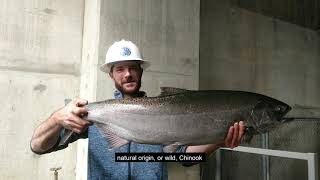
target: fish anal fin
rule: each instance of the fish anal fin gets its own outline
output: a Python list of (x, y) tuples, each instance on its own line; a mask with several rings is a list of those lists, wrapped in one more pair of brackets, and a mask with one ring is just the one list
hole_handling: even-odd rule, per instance
[(179, 146), (181, 146), (181, 144), (177, 143), (172, 143), (174, 144), (169, 144), (164, 146), (163, 148), (163, 152), (168, 153), (172, 153), (176, 151)]
[(111, 131), (111, 127), (107, 124), (96, 123), (99, 130), (104, 136), (108, 142), (110, 147), (113, 148), (118, 148), (129, 143), (129, 141), (118, 136), (114, 133)]
[(175, 94), (179, 93), (183, 93), (191, 91), (192, 90), (181, 89), (183, 88), (168, 87), (160, 87), (161, 91), (160, 96)]

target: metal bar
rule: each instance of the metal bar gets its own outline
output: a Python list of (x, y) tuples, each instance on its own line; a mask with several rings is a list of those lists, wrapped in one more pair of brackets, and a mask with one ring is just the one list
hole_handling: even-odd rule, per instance
[[(270, 174), (269, 169), (269, 157), (266, 155), (262, 155), (262, 179), (265, 180), (269, 180), (269, 172)], [(261, 134), (262, 142), (261, 147), (265, 149), (268, 149), (269, 148), (269, 144), (268, 133), (263, 133), (265, 134)]]
[(221, 177), (222, 171), (222, 163), (221, 150), (220, 150), (221, 148), (217, 150), (215, 154), (216, 158), (216, 167), (215, 180), (220, 180), (223, 178)]
[(54, 180), (58, 180), (58, 172), (56, 170), (54, 173)]
[(237, 147), (232, 149), (228, 148), (219, 148), (221, 149), (235, 151), (251, 153), (256, 154), (273, 156), (290, 158), (295, 159), (296, 159), (308, 160), (308, 153), (303, 153), (286, 151), (276, 150), (265, 149), (248, 147), (239, 146)]
[(62, 169), (62, 167), (57, 167), (53, 168), (50, 168), (50, 171), (54, 171), (53, 178), (54, 180), (58, 180), (58, 171)]
[(221, 149), (234, 151), (250, 153), (264, 155), (272, 156), (289, 158), (294, 159), (307, 160), (308, 162), (308, 180), (317, 180), (319, 179), (318, 170), (318, 160), (317, 153), (304, 153), (285, 151), (275, 150), (246, 147), (245, 147), (240, 146), (233, 149), (227, 148), (219, 148)]
[(316, 153), (308, 153), (308, 180), (318, 180), (318, 158)]

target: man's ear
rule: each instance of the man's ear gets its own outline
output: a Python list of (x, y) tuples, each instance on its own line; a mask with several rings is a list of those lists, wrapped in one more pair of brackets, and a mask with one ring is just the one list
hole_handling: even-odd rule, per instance
[(115, 79), (113, 78), (113, 74), (110, 70), (109, 75), (109, 76), (111, 79)]
[(143, 69), (141, 64), (139, 64), (140, 70), (141, 70), (141, 74), (143, 74)]

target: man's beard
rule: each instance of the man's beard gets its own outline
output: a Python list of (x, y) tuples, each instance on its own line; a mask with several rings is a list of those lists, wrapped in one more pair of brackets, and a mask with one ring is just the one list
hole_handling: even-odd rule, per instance
[(115, 82), (115, 86), (117, 90), (119, 90), (122, 94), (133, 95), (139, 92), (139, 90), (141, 86), (141, 81), (134, 81), (137, 85), (133, 91), (127, 91), (123, 86), (123, 84), (119, 84), (118, 82)]

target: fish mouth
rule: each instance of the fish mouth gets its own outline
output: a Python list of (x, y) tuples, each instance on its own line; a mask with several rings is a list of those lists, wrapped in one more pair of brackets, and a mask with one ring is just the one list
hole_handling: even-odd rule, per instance
[(292, 118), (285, 118), (285, 115), (290, 111), (291, 111), (292, 108), (288, 105), (286, 105), (284, 111), (283, 109), (281, 113), (279, 117), (278, 115), (277, 121), (281, 123), (284, 123), (289, 122), (293, 120)]
[(289, 111), (291, 111), (292, 108), (288, 105), (286, 109), (283, 114), (284, 117)]
[(283, 119), (282, 117), (280, 122), (282, 123), (286, 123), (290, 122), (294, 120), (294, 118), (286, 118), (284, 117)]
[(291, 111), (292, 108), (289, 106), (288, 105), (286, 109), (283, 113), (282, 116), (279, 120), (280, 123), (286, 123), (291, 121), (295, 119), (293, 118), (289, 118), (283, 117), (290, 111)]

